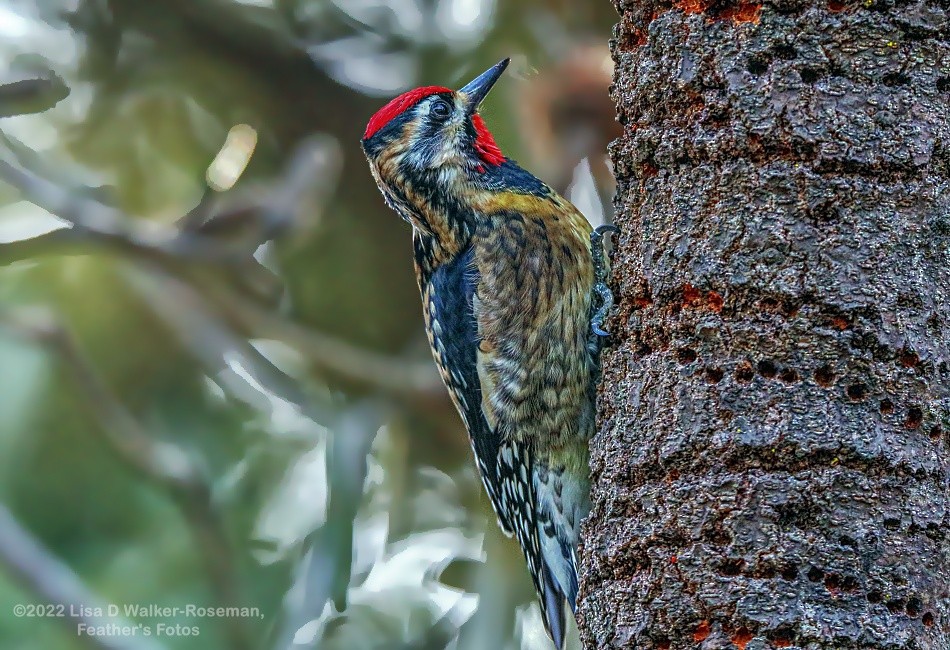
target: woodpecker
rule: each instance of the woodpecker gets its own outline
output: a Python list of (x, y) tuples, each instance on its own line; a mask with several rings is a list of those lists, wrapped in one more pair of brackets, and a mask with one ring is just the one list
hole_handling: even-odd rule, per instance
[(578, 588), (577, 544), (581, 521), (589, 511), (589, 440), (594, 431), (596, 386), (599, 378), (604, 319), (612, 303), (602, 237), (613, 225), (593, 231), (584, 216), (570, 203), (502, 153), (477, 109), (510, 62), (506, 58), (457, 91), (439, 86), (420, 87), (394, 98), (370, 118), (361, 142), (371, 170), (387, 204), (412, 226), (414, 261), (429, 343), (440, 374), (467, 429), (481, 479), (504, 532), (518, 540), (538, 594), (546, 629), (559, 650), (566, 635), (564, 601), (574, 610)]

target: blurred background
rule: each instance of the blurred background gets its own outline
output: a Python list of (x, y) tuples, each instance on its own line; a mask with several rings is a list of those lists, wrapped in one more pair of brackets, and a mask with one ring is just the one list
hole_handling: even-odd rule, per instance
[[(617, 128), (607, 94), (612, 68), (606, 45), (615, 16), (610, 2), (532, 0), (0, 0), (0, 647), (5, 650), (95, 648), (548, 648), (532, 588), (517, 544), (501, 537), (474, 471), (468, 440), (430, 362), (412, 269), (409, 227), (385, 207), (362, 157), (358, 142), (368, 119), (387, 99), (415, 85), (459, 86), (506, 55), (514, 62), (482, 110), (504, 151), (574, 201), (594, 224), (609, 218), (613, 184), (604, 153)], [(222, 614), (132, 611), (131, 606), (249, 608)], [(135, 633), (77, 634), (78, 626), (139, 625)]]

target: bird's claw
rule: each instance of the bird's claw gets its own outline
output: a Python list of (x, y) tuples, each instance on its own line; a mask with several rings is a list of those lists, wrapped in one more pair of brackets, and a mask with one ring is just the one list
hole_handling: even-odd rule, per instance
[(615, 234), (620, 234), (620, 228), (613, 224), (603, 224), (594, 228), (594, 233), (595, 233), (601, 236), (606, 233)]
[(594, 291), (600, 299), (600, 305), (594, 313), (591, 319), (591, 327), (594, 334), (601, 337), (607, 337), (610, 333), (603, 328), (604, 321), (613, 305), (613, 295), (609, 288), (605, 282), (597, 282), (594, 287)]
[(619, 233), (619, 228), (611, 224), (604, 224), (594, 229), (590, 235), (593, 266), (596, 284), (593, 289), (599, 300), (599, 306), (595, 311), (591, 319), (591, 330), (598, 337), (609, 337), (609, 332), (603, 328), (603, 324), (614, 302), (613, 295), (607, 284), (609, 277), (609, 268), (606, 262), (603, 246), (603, 239), (605, 235)]

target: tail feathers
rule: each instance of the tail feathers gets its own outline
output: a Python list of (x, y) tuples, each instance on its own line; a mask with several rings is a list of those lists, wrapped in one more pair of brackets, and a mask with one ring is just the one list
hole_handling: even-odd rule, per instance
[(586, 477), (566, 472), (562, 465), (553, 469), (546, 463), (536, 462), (532, 470), (534, 491), (536, 496), (537, 528), (536, 532), (542, 570), (539, 582), (538, 589), (543, 606), (547, 628), (557, 648), (562, 649), (565, 635), (565, 625), (564, 600), (569, 603), (572, 613), (575, 609), (578, 590), (578, 573), (576, 551), (578, 541), (579, 523), (589, 510), (589, 490)]
[(563, 467), (549, 472), (547, 463), (535, 463), (529, 446), (516, 441), (508, 441), (501, 446), (498, 458), (498, 476), (501, 505), (498, 511), (504, 513), (522, 548), (537, 592), (546, 629), (558, 650), (563, 650), (567, 629), (564, 602), (568, 601), (573, 611), (578, 589), (578, 582), (575, 552), (578, 524), (589, 508), (586, 477), (575, 477), (565, 472)]
[(542, 615), (547, 632), (552, 639), (557, 650), (563, 650), (567, 631), (564, 608), (565, 595), (552, 577), (548, 568), (544, 565), (541, 605)]

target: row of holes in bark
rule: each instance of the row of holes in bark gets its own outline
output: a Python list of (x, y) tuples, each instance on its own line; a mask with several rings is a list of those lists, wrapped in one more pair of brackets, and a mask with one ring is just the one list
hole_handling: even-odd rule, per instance
[[(736, 381), (740, 383), (750, 383), (757, 374), (766, 379), (777, 379), (785, 383), (796, 383), (802, 380), (798, 372), (791, 368), (780, 368), (771, 360), (766, 359), (758, 362), (755, 367), (747, 360), (739, 363), (734, 374)], [(910, 405), (906, 410), (905, 418), (903, 424), (907, 429), (919, 429), (923, 422), (923, 409), (918, 405)], [(816, 384), (825, 388), (831, 387), (835, 380), (835, 373), (829, 366), (824, 365), (813, 371), (813, 377)], [(845, 394), (851, 401), (860, 402), (868, 398), (869, 391), (866, 383), (856, 382), (845, 387)], [(676, 351), (677, 361), (683, 366), (697, 361), (698, 355), (692, 348), (684, 347)], [(702, 369), (708, 383), (716, 384), (724, 378), (725, 372), (721, 367), (709, 366)], [(895, 412), (895, 404), (888, 398), (883, 398), (879, 405), (879, 410), (882, 415), (889, 415)], [(933, 424), (929, 432), (930, 437), (934, 440), (939, 440), (942, 434), (941, 424)], [(912, 353), (901, 353), (911, 355), (916, 359), (916, 355)], [(903, 365), (916, 365), (913, 363)]]
[[(748, 628), (744, 626), (727, 633), (730, 641), (740, 650), (745, 650), (746, 646), (753, 640), (754, 635)], [(783, 648), (791, 645), (792, 633), (787, 630), (777, 630), (769, 633), (768, 637), (776, 647)], [(704, 641), (711, 635), (711, 627), (709, 621), (702, 621), (695, 629), (692, 635), (693, 642), (700, 643)], [(667, 637), (661, 637), (654, 642), (656, 650), (670, 650), (672, 643)]]
[[(933, 626), (935, 622), (935, 617), (933, 613), (928, 611), (921, 616), (921, 609), (923, 605), (919, 598), (912, 597), (905, 602), (901, 600), (892, 600), (885, 605), (891, 614), (906, 613), (908, 617), (915, 619), (920, 617), (923, 625), (927, 627)], [(765, 637), (771, 642), (774, 647), (783, 648), (791, 646), (796, 640), (796, 634), (792, 629), (784, 627), (765, 632)], [(756, 636), (748, 628), (743, 626), (728, 636), (731, 642), (739, 649), (744, 650), (745, 646)], [(693, 642), (700, 643), (704, 641), (711, 635), (712, 630), (709, 621), (704, 620), (697, 625), (692, 634)], [(672, 646), (668, 638), (662, 638), (655, 643), (658, 650), (667, 650)], [(881, 596), (879, 592), (870, 592), (867, 600), (873, 604), (881, 602)]]
[[(822, 70), (810, 67), (804, 67), (799, 70), (799, 76), (804, 84), (813, 84), (825, 76), (842, 76), (843, 72), (835, 67)], [(887, 87), (897, 87), (911, 84), (911, 78), (903, 73), (892, 72), (884, 75), (881, 79), (881, 83)], [(747, 70), (751, 73), (757, 75), (764, 73), (768, 68), (768, 63), (757, 57), (752, 57), (748, 63)], [(935, 86), (939, 93), (950, 93), (950, 77), (941, 77), (936, 80)]]
[[(918, 597), (886, 599), (880, 591), (872, 590), (867, 593), (866, 599), (871, 605), (883, 604), (892, 615), (905, 615), (913, 619), (920, 618), (922, 624), (928, 628), (935, 624), (935, 615), (930, 611), (923, 611), (923, 601)], [(837, 574), (824, 572), (816, 567), (811, 567), (804, 576), (812, 583), (823, 582), (825, 588), (832, 596), (837, 597), (842, 593), (856, 593), (859, 589), (859, 582), (852, 576), (841, 576)], [(787, 647), (794, 644), (796, 635), (791, 629), (781, 628), (767, 633), (766, 636), (775, 647)], [(746, 562), (741, 559), (727, 559), (719, 566), (719, 573), (728, 576), (736, 576), (741, 574)], [(730, 640), (739, 648), (744, 648), (753, 638), (753, 634), (744, 626), (730, 636)], [(693, 631), (693, 642), (704, 642), (711, 635), (711, 627), (708, 621), (701, 621)], [(790, 563), (782, 568), (779, 574), (785, 581), (792, 581), (798, 578), (799, 572), (797, 565)], [(755, 577), (771, 579), (776, 575), (774, 571), (756, 572)], [(657, 642), (657, 648), (669, 648), (672, 644), (664, 637)], [(841, 539), (851, 539), (844, 535)]]
[[(892, 615), (905, 615), (912, 619), (920, 618), (922, 624), (928, 628), (935, 624), (935, 614), (930, 611), (923, 611), (924, 603), (918, 596), (912, 596), (906, 599), (885, 597), (880, 590), (870, 590), (865, 597), (871, 605), (883, 604)], [(812, 583), (822, 582), (825, 588), (833, 597), (837, 597), (842, 593), (856, 593), (859, 589), (859, 582), (852, 576), (844, 576), (834, 573), (827, 573), (813, 566), (804, 575)], [(799, 578), (799, 567), (794, 563), (787, 563), (779, 569), (771, 567), (754, 571), (750, 575), (755, 578), (774, 579), (777, 575), (788, 582)], [(764, 633), (766, 637), (776, 647), (783, 648), (792, 645), (796, 636), (792, 629), (784, 627)], [(737, 576), (743, 573), (746, 563), (742, 558), (731, 558), (723, 561), (718, 568), (720, 574), (728, 576)], [(742, 650), (755, 636), (745, 626), (729, 634), (731, 642)], [(693, 632), (693, 641), (698, 643), (706, 640), (713, 633), (709, 621), (705, 620), (699, 623)], [(664, 637), (657, 640), (655, 647), (669, 649), (672, 645), (668, 638)], [(858, 542), (846, 535), (842, 535), (839, 542), (843, 545), (855, 546)], [(677, 563), (675, 555), (670, 562)]]
[[(842, 576), (838, 574), (825, 572), (813, 566), (804, 574), (810, 582), (823, 582), (826, 589), (834, 595), (842, 592), (853, 593), (859, 590), (859, 582), (852, 576)], [(777, 575), (789, 582), (796, 580), (799, 576), (798, 566), (794, 563), (788, 563), (779, 570), (770, 567), (752, 572), (751, 577), (766, 579), (774, 579)], [(725, 559), (719, 566), (717, 571), (723, 575), (733, 577), (742, 574), (746, 564), (744, 560), (735, 558)], [(906, 602), (906, 613), (913, 618), (920, 616), (923, 605), (922, 601), (916, 597), (911, 597)], [(891, 613), (896, 613), (905, 607), (904, 599), (888, 599), (887, 607)], [(880, 591), (872, 590), (867, 594), (868, 601), (874, 604), (882, 602), (883, 597)], [(855, 540), (843, 535), (840, 542), (844, 545), (856, 545)]]
[[(765, 297), (758, 301), (758, 306), (762, 311), (780, 314), (786, 318), (793, 318), (799, 313), (799, 306), (794, 302), (787, 299), (783, 300), (772, 297)], [(913, 350), (907, 347), (903, 347), (887, 357), (906, 368), (915, 369), (919, 367), (921, 363), (920, 356)], [(852, 327), (852, 318), (845, 314), (833, 312), (821, 315), (821, 325), (843, 331)], [(860, 349), (868, 349), (871, 345), (864, 338), (859, 339)], [(826, 380), (829, 384), (835, 379), (832, 372)]]
[[(651, 22), (670, 9), (677, 9), (688, 15), (701, 13), (707, 15), (708, 20), (730, 20), (737, 24), (748, 22), (758, 24), (760, 20), (761, 3), (739, 2), (733, 5), (724, 7), (714, 6), (710, 0), (674, 0), (669, 4), (654, 10), (648, 22)], [(623, 51), (631, 50), (644, 44), (646, 40), (644, 30), (624, 24), (618, 47)], [(828, 0), (827, 7), (831, 13), (839, 13), (850, 9), (849, 5), (842, 0)], [(886, 4), (869, 0), (864, 0), (860, 3), (867, 9), (883, 11), (887, 9)], [(912, 30), (905, 30), (906, 40), (915, 40), (927, 37), (928, 33), (924, 30), (919, 34)], [(793, 50), (790, 46), (778, 46)], [(629, 22), (626, 15), (624, 23)]]
[[(825, 589), (833, 596), (837, 596), (841, 593), (853, 593), (858, 591), (859, 585), (856, 579), (852, 576), (843, 576), (833, 573), (826, 573), (815, 567), (811, 567), (806, 574), (808, 580), (814, 583), (823, 582)], [(890, 613), (896, 615), (903, 613), (914, 619), (920, 617), (924, 626), (931, 626), (934, 622), (934, 614), (928, 611), (922, 613), (923, 601), (915, 595), (906, 600), (899, 598), (888, 598), (885, 605)], [(866, 595), (867, 601), (872, 605), (881, 603), (885, 600), (883, 594), (877, 590), (871, 590)]]
[[(741, 362), (735, 372), (735, 379), (740, 383), (750, 383), (757, 373), (768, 380), (776, 378), (785, 383), (798, 383), (802, 378), (794, 368), (779, 368), (772, 360), (764, 359), (757, 362), (755, 369), (750, 361)], [(703, 291), (686, 282), (681, 289), (681, 300), (671, 303), (674, 315), (683, 309), (700, 308), (720, 314), (725, 303), (722, 295), (713, 290)], [(795, 318), (800, 308), (793, 302), (772, 297), (764, 297), (757, 304), (762, 311), (779, 313), (787, 318)], [(904, 347), (894, 353), (893, 360), (905, 368), (914, 369), (921, 365), (920, 357), (914, 350)], [(923, 411), (919, 405), (912, 404), (907, 409), (903, 424), (908, 429), (919, 429), (923, 423)], [(814, 382), (826, 389), (834, 384), (836, 375), (830, 366), (824, 365), (813, 371)], [(857, 402), (867, 399), (869, 392), (867, 385), (856, 381), (845, 388), (845, 394), (851, 400)], [(827, 314), (824, 325), (845, 331), (852, 325), (851, 318), (842, 314)], [(680, 364), (685, 365), (696, 362), (698, 358), (696, 351), (688, 347), (683, 347), (675, 351)], [(720, 382), (726, 374), (721, 367), (708, 366), (703, 369), (707, 382), (714, 384)], [(636, 300), (636, 305), (641, 308), (650, 306), (653, 302), (649, 294), (650, 289), (646, 288)], [(895, 409), (893, 402), (885, 397), (878, 406), (882, 415), (891, 415)], [(939, 422), (930, 427), (929, 435), (935, 442), (941, 438), (943, 431)]]
[[(746, 68), (749, 73), (757, 76), (766, 73), (774, 59), (791, 60), (798, 56), (793, 47), (782, 45), (772, 47), (769, 52), (750, 56), (747, 62)], [(843, 76), (845, 71), (833, 66), (824, 69), (805, 66), (798, 70), (802, 82), (806, 84), (814, 84), (820, 79), (827, 76)], [(912, 80), (909, 75), (899, 72), (891, 72), (881, 76), (881, 83), (888, 87), (897, 87), (909, 85)], [(950, 93), (950, 77), (943, 76), (936, 79), (935, 86), (939, 93)]]
[[(672, 315), (679, 315), (683, 310), (696, 309), (722, 314), (725, 304), (725, 298), (715, 290), (704, 291), (686, 282), (677, 292), (677, 298), (669, 302), (669, 310)], [(790, 299), (767, 296), (758, 300), (756, 307), (763, 312), (779, 314), (787, 319), (795, 318), (800, 311), (801, 303)], [(882, 361), (891, 360), (906, 368), (917, 369), (921, 366), (920, 355), (910, 348), (903, 347), (893, 352), (882, 350), (874, 355), (876, 359)], [(830, 311), (819, 315), (819, 324), (823, 327), (827, 327), (842, 331), (853, 328), (853, 318), (846, 314), (835, 311)], [(654, 303), (648, 287), (643, 287), (633, 302), (637, 308), (647, 308)], [(864, 350), (870, 350), (874, 345), (873, 338), (856, 332), (856, 338), (852, 346)], [(689, 348), (681, 348), (683, 363), (689, 363), (695, 360), (695, 352)], [(646, 346), (641, 354), (647, 354), (653, 350)], [(830, 384), (834, 377), (833, 372), (826, 381)]]

